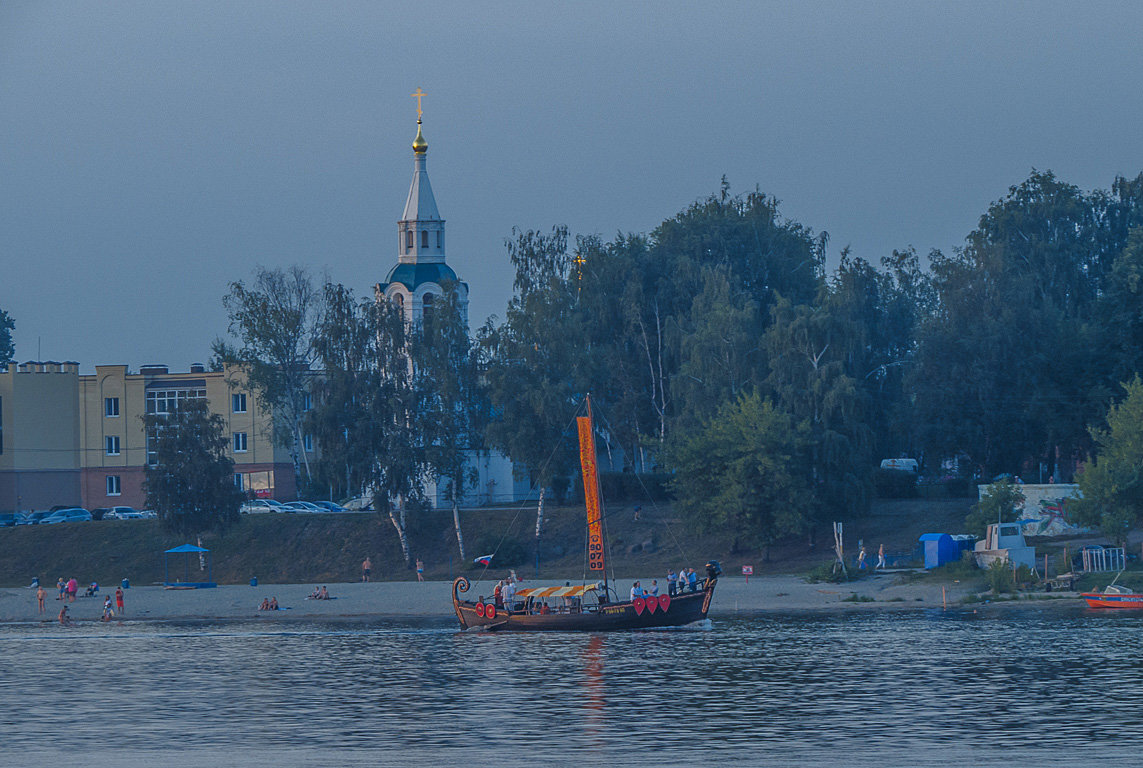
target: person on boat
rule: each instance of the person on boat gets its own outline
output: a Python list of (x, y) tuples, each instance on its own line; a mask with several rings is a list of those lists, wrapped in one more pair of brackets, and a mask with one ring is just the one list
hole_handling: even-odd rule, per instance
[(668, 594), (673, 598), (677, 592), (677, 575), (673, 569), (669, 569), (667, 576)]
[(638, 598), (643, 598), (643, 591), (639, 581), (635, 581), (630, 591), (630, 598), (632, 601)]
[(314, 591), (305, 599), (320, 599), (320, 590), (316, 585)]
[(545, 599), (542, 604), (539, 611), (540, 615), (546, 615), (551, 613), (550, 607)]
[(698, 578), (693, 568), (687, 568), (687, 577), (688, 587), (690, 592), (697, 592), (697, 584)]
[(653, 579), (650, 589), (646, 591), (646, 596), (653, 597), (657, 597), (659, 594), (659, 589), (657, 581)]
[(501, 592), (505, 610), (509, 611), (513, 610), (515, 593), (516, 589), (513, 581), (510, 577), (505, 584)]
[(494, 603), (497, 608), (503, 608), (503, 590), (504, 584), (503, 580), (499, 580), (495, 586), (494, 591)]

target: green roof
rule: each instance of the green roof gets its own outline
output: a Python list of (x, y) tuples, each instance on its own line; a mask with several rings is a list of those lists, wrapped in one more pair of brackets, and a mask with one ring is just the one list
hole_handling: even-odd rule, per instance
[(445, 263), (429, 263), (407, 264), (399, 263), (390, 272), (385, 281), (380, 286), (382, 290), (392, 283), (401, 283), (410, 291), (414, 291), (420, 286), (426, 283), (435, 283), (439, 285), (447, 281), (457, 281), (457, 274)]

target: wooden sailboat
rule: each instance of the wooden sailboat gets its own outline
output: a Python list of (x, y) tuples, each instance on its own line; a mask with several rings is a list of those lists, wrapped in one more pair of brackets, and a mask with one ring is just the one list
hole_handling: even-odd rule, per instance
[(470, 582), (464, 575), (454, 580), (453, 589), (454, 610), (462, 628), (480, 627), (495, 631), (598, 631), (680, 626), (706, 618), (721, 569), (717, 561), (706, 563), (707, 577), (692, 591), (682, 591), (673, 596), (665, 595), (638, 597), (623, 602), (614, 601), (606, 573), (606, 549), (590, 401), (590, 396), (586, 401), (586, 415), (577, 417), (577, 423), (587, 519), (588, 570), (599, 577), (599, 581), (572, 586), (517, 589), (509, 605), (499, 604), (490, 597), (481, 596), (474, 600), (461, 600), (461, 594), (470, 591)]

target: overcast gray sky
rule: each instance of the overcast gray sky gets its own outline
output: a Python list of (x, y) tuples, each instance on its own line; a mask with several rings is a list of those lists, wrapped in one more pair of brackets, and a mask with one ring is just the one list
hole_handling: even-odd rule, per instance
[(1143, 3), (865, 2), (780, 3), (156, 2), (47, 3), (0, 0), (0, 305), (16, 319), (17, 359), (76, 359), (86, 372), (98, 364), (167, 363), (177, 370), (208, 357), (211, 340), (226, 330), (220, 299), (229, 281), (248, 277), (254, 267), (302, 264), (366, 294), (396, 260), (396, 226), (411, 179), (416, 87), (423, 87), (430, 178), (449, 233), (449, 261), (469, 287), (472, 325), (504, 312), (513, 280), (503, 244), (512, 227), (546, 228), (562, 222), (578, 233), (647, 232), (728, 177), (736, 193), (758, 187), (782, 200), (783, 214), (831, 235), (831, 254), (845, 246), (874, 263), (895, 248), (948, 249), (961, 243), (985, 208), (1036, 167), (1089, 190), (1142, 170)]

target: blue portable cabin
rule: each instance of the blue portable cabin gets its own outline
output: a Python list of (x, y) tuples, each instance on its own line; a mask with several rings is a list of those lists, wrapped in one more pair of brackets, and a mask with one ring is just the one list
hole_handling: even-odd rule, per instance
[(958, 544), (951, 535), (944, 533), (926, 533), (919, 537), (924, 557), (924, 569), (931, 569), (945, 564), (958, 561), (962, 555)]

